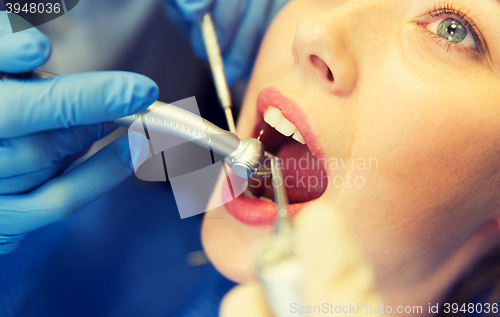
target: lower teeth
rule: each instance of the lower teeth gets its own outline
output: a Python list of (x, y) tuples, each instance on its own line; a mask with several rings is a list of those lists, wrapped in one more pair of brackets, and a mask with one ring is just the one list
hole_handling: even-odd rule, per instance
[(244, 197), (246, 198), (253, 199), (257, 199), (257, 197), (247, 188), (243, 193)]
[(273, 202), (271, 199), (264, 196), (260, 196), (262, 197), (259, 197), (259, 201), (260, 200), (271, 203)]
[(266, 202), (273, 203), (273, 200), (267, 197), (263, 196), (262, 196), (258, 198), (247, 188), (243, 193), (243, 195), (245, 198), (252, 199), (258, 199)]

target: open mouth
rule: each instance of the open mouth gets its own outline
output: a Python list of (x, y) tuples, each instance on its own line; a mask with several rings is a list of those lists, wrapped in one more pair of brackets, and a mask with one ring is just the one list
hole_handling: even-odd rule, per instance
[[(264, 131), (261, 140), (265, 147), (266, 151), (280, 158), (282, 161), (281, 165), (283, 169), (283, 180), (290, 204), (304, 203), (320, 197), (326, 189), (326, 172), (320, 161), (312, 154), (296, 126), (284, 117), (279, 109), (269, 106), (263, 116), (263, 120), (258, 124), (256, 131)], [(273, 190), (271, 178), (257, 179), (254, 178), (250, 180), (246, 194), (248, 198), (258, 199), (269, 202), (273, 202)], [(265, 159), (263, 169), (270, 169), (270, 159)]]
[[(282, 96), (276, 89), (269, 88), (264, 90), (259, 94), (258, 105), (257, 122), (252, 137), (256, 137), (263, 131), (261, 139), (266, 151), (280, 158), (283, 171), (283, 180), (290, 204), (289, 210), (292, 215), (296, 214), (305, 204), (320, 197), (326, 190), (328, 183), (327, 174), (321, 160), (316, 157), (315, 152), (321, 154), (318, 150), (317, 141), (312, 131), (311, 126), (299, 107), (292, 101)], [(276, 215), (276, 208), (273, 202), (273, 190), (271, 178), (251, 178), (247, 188), (243, 194), (225, 205), (228, 212), (243, 223), (256, 226), (273, 225)], [(265, 159), (263, 169), (270, 169), (270, 159)], [(312, 148), (309, 143), (313, 144)]]

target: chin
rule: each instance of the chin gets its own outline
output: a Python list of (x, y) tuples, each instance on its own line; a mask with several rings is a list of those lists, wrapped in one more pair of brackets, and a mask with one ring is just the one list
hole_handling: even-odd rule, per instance
[[(288, 197), (290, 202), (289, 209), (291, 216), (294, 217), (319, 199), (337, 196), (339, 188), (330, 187), (327, 174), (323, 150), (310, 122), (298, 104), (292, 100), (283, 96), (277, 88), (267, 87), (259, 92), (254, 109), (255, 119), (252, 125), (239, 132), (241, 138), (254, 138), (264, 131), (261, 138), (266, 150), (282, 159), (283, 173)], [(211, 205), (220, 206), (214, 202), (229, 201), (225, 205), (212, 209), (205, 214), (202, 230), (202, 241), (207, 256), (218, 270), (226, 277), (236, 282), (241, 283), (255, 278), (253, 245), (258, 240), (272, 233), (276, 215), (276, 206), (273, 201), (273, 192), (270, 179), (250, 179), (247, 188), (241, 195), (232, 199), (230, 191), (227, 186), (222, 186), (223, 177), (221, 177), (212, 196)], [(234, 182), (235, 176), (229, 178)], [(268, 162), (264, 161), (264, 169)]]

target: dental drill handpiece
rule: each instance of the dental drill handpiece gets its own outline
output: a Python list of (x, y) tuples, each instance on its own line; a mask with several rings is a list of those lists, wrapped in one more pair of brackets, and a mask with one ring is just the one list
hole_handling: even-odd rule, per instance
[[(255, 176), (257, 174), (266, 153), (263, 145), (261, 141), (253, 138), (240, 140), (235, 134), (222, 129), (208, 121), (188, 111), (181, 108), (158, 101), (157, 101), (143, 111), (133, 115), (109, 121), (109, 123), (129, 127), (135, 122), (141, 122), (143, 118), (148, 130), (172, 135), (194, 143), (225, 157), (228, 164), (239, 177), (248, 178)], [(0, 80), (16, 79), (47, 78), (53, 77), (58, 75), (38, 70), (32, 72), (21, 74), (14, 74), (0, 73)]]
[(301, 267), (293, 252), (294, 234), (288, 208), (288, 200), (285, 188), (280, 158), (274, 156), (271, 160), (271, 166), (272, 182), (274, 193), (274, 198), (277, 208), (277, 217), (275, 225), (275, 234), (269, 238), (261, 242), (257, 250), (257, 267), (258, 275), (264, 287), (268, 299), (268, 303), (276, 317), (299, 316), (304, 316), (302, 313), (291, 313), (291, 305), (295, 303), (296, 307), (301, 305), (300, 286), (302, 278), (302, 272)]
[(232, 101), (224, 69), (224, 66), (218, 41), (214, 25), (210, 14), (206, 12), (201, 22), (201, 26), (202, 34), (212, 73), (218, 97), (226, 117), (229, 129), (232, 133), (236, 134), (236, 130), (233, 116), (231, 108), (232, 106)]

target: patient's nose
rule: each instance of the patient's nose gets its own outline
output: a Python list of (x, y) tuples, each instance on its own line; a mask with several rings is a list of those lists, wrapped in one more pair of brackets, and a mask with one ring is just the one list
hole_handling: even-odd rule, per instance
[(331, 17), (318, 16), (310, 18), (304, 20), (298, 25), (293, 44), (292, 51), (296, 65), (298, 66), (307, 80), (314, 80), (322, 87), (332, 93), (340, 95), (349, 95), (354, 87), (356, 82), (356, 66), (352, 56), (351, 56), (346, 48), (346, 42), (341, 30), (337, 28), (339, 23), (332, 22)]

